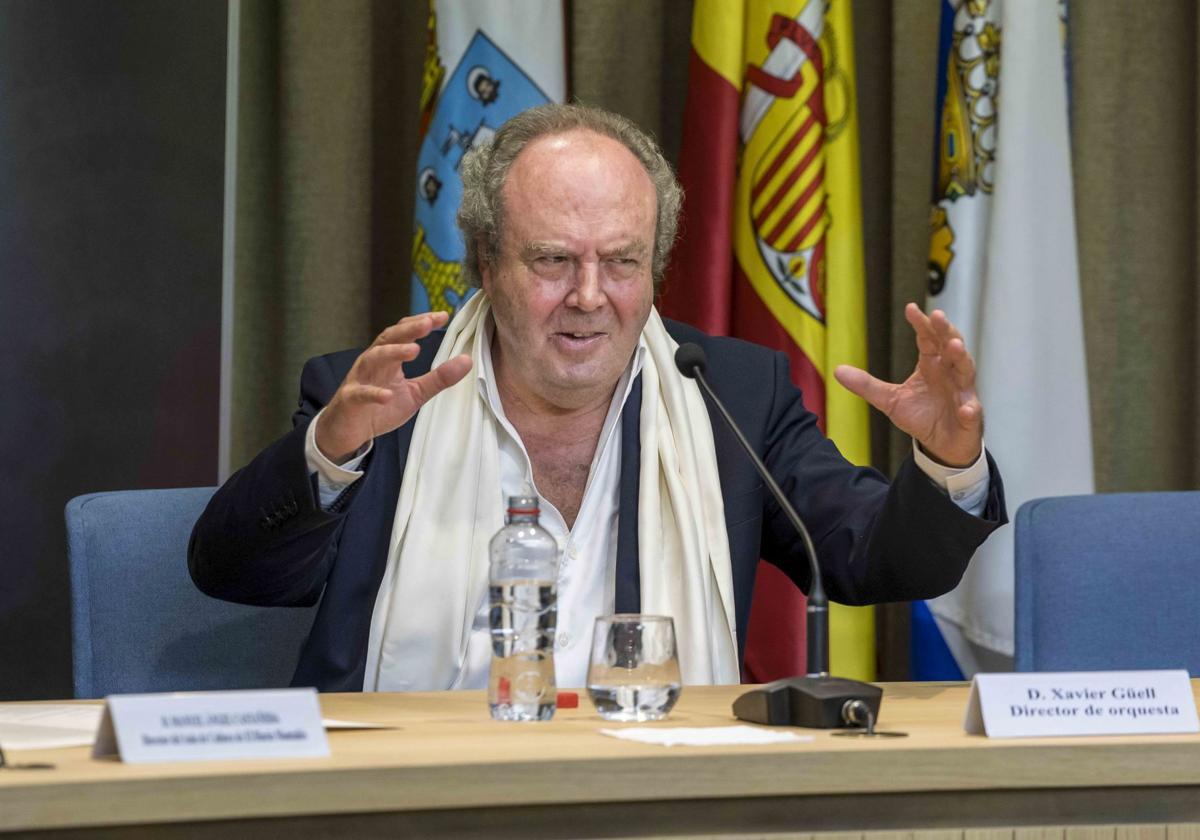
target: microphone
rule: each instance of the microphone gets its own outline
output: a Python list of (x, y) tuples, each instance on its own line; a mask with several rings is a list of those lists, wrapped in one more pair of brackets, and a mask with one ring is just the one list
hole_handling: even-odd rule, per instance
[(775, 681), (745, 693), (734, 702), (733, 712), (740, 719), (767, 725), (787, 725), (820, 728), (861, 727), (873, 735), (883, 689), (866, 683), (829, 676), (829, 640), (828, 602), (811, 536), (795, 509), (746, 438), (705, 377), (707, 360), (704, 350), (694, 342), (679, 345), (675, 355), (676, 365), (682, 375), (694, 380), (731, 430), (778, 504), (801, 537), (810, 568), (811, 582), (806, 611), (808, 675)]
[(688, 378), (694, 378), (706, 372), (707, 361), (705, 351), (698, 345), (690, 342), (678, 346), (674, 357), (676, 365), (681, 374)]

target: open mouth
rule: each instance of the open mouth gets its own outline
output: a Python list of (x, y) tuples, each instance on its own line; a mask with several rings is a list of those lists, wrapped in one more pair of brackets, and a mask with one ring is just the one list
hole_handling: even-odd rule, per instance
[(597, 343), (607, 335), (602, 332), (580, 331), (582, 332), (560, 332), (554, 333), (554, 337), (559, 344), (571, 349), (585, 349)]

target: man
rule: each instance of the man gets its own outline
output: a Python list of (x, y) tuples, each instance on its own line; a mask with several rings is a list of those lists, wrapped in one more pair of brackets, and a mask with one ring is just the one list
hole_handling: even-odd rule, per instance
[(805, 586), (810, 578), (799, 540), (727, 430), (672, 362), (677, 342), (696, 341), (708, 352), (708, 376), (812, 531), (831, 598), (849, 603), (927, 598), (954, 587), (974, 549), (1005, 517), (1000, 480), (982, 446), (982, 411), (973, 389), (974, 363), (943, 314), (906, 310), (922, 356), (904, 384), (886, 384), (857, 369), (839, 368), (838, 380), (884, 412), (919, 444), (890, 487), (881, 474), (847, 464), (804, 408), (782, 356), (745, 342), (713, 337), (659, 318), (651, 305), (674, 237), (681, 192), (653, 141), (621, 117), (578, 106), (550, 105), (522, 113), (462, 161), (464, 196), (458, 219), (467, 245), (466, 278), (482, 288), (448, 325), (445, 314), (413, 315), (386, 329), (367, 350), (315, 358), (305, 366), (295, 428), (221, 487), (194, 530), (188, 564), (199, 588), (217, 597), (263, 605), (321, 605), (294, 679), (327, 690), (437, 689), (485, 686), (489, 661), (486, 591), (488, 540), (502, 523), (503, 497), (528, 482), (542, 499), (542, 520), (562, 546), (556, 666), (560, 685), (583, 684), (594, 617), (615, 611), (663, 612), (675, 617), (684, 682), (736, 682), (757, 560), (765, 556)]

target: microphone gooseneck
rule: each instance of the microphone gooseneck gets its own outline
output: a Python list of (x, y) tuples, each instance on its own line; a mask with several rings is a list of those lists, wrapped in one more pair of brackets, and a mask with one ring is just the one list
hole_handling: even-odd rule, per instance
[(801, 537), (810, 566), (811, 582), (806, 611), (808, 676), (783, 679), (748, 691), (736, 700), (733, 706), (734, 716), (754, 723), (828, 728), (853, 727), (856, 733), (876, 736), (885, 734), (874, 730), (882, 697), (882, 689), (870, 684), (829, 676), (829, 621), (828, 604), (814, 545), (807, 529), (794, 508), (704, 376), (707, 360), (704, 350), (695, 343), (685, 343), (676, 350), (675, 361), (681, 374), (696, 381), (702, 392), (721, 416), (747, 455), (780, 507)]
[(675, 355), (676, 365), (682, 375), (695, 380), (721, 416), (749, 458), (771, 493), (801, 537), (810, 567), (811, 579), (810, 590), (807, 594), (807, 669), (810, 676), (827, 675), (829, 670), (828, 634), (828, 604), (813, 542), (806, 527), (791, 503), (747, 440), (721, 400), (717, 397), (704, 375), (707, 362), (705, 351), (696, 343), (686, 343), (679, 346)]

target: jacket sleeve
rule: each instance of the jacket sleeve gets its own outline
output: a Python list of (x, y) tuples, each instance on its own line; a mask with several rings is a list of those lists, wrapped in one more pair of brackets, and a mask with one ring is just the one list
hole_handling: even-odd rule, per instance
[(210, 596), (242, 603), (267, 606), (283, 605), (309, 606), (317, 602), (331, 567), (344, 515), (362, 481), (354, 483), (327, 512), (320, 507), (315, 477), (310, 476), (305, 455), (305, 438), (309, 423), (335, 392), (341, 379), (326, 356), (308, 361), (301, 376), (301, 398), (293, 419), (294, 428), (263, 451), (220, 487), (195, 525), (191, 537), (188, 554), (189, 571), (198, 588)]
[[(880, 472), (850, 464), (818, 428), (815, 416), (804, 408), (799, 390), (791, 384), (786, 356), (775, 356), (774, 402), (769, 416), (764, 460), (808, 528), (815, 546), (827, 594), (834, 601), (852, 605), (931, 598), (949, 591), (959, 582), (975, 549), (992, 531), (1007, 521), (999, 470), (988, 455), (991, 480), (987, 505), (979, 518), (962, 510), (908, 457), (890, 485)], [(802, 541), (777, 503), (767, 495), (762, 542), (764, 558), (783, 569), (806, 592), (811, 576)]]

